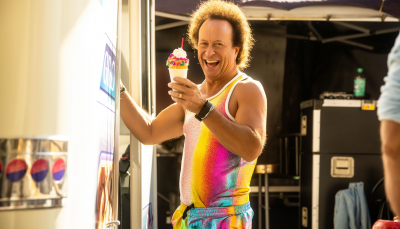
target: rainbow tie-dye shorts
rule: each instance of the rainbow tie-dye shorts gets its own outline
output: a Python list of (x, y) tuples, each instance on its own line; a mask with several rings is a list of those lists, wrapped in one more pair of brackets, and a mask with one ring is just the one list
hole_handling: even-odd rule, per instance
[(188, 212), (187, 210), (186, 218), (183, 217), (187, 206), (181, 204), (175, 212), (172, 219), (173, 229), (227, 229), (231, 228), (244, 229), (252, 229), (252, 220), (254, 213), (250, 205), (250, 201), (245, 204), (236, 206), (224, 207), (195, 208), (191, 208)]

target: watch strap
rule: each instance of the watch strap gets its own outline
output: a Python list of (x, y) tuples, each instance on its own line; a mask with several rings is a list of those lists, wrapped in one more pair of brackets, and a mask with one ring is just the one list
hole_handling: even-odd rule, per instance
[(206, 118), (209, 114), (214, 108), (214, 105), (210, 102), (207, 99), (207, 101), (200, 112), (199, 113), (195, 115), (195, 118), (200, 121), (201, 121)]

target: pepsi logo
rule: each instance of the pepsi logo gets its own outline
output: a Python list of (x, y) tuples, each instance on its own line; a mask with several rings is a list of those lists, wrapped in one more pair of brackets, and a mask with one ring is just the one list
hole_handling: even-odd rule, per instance
[(14, 159), (10, 161), (6, 167), (6, 178), (12, 182), (16, 182), (22, 179), (26, 173), (27, 169), (27, 165), (25, 161), (21, 159)]
[(38, 159), (33, 163), (30, 174), (31, 174), (32, 178), (37, 182), (39, 182), (43, 181), (47, 174), (49, 169), (48, 162), (44, 159)]
[(65, 171), (65, 163), (63, 159), (59, 158), (54, 163), (52, 170), (53, 179), (57, 181), (59, 181), (63, 178)]

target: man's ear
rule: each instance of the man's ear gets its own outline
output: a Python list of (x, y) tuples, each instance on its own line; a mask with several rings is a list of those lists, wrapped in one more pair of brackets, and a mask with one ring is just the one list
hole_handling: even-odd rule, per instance
[(235, 60), (237, 58), (240, 48), (238, 47), (234, 47), (235, 53)]

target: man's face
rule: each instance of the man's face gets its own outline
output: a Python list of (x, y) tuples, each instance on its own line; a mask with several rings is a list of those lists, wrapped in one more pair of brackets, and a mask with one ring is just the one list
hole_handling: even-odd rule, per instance
[(232, 39), (233, 31), (232, 27), (228, 21), (212, 19), (213, 20), (206, 20), (200, 28), (199, 32), (198, 49), (198, 55), (199, 61), (204, 73), (207, 77), (212, 79), (216, 79), (229, 73), (236, 69), (236, 58), (239, 51), (239, 47), (233, 47)]

